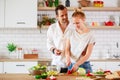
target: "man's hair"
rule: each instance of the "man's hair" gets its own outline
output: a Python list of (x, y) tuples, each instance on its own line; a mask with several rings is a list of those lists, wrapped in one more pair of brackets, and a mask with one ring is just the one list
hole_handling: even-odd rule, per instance
[(66, 7), (62, 5), (58, 5), (55, 10), (56, 15), (58, 15), (58, 10), (64, 10)]
[(79, 10), (75, 10), (75, 11), (72, 15), (72, 17), (76, 17), (85, 18), (85, 16), (84, 12), (83, 12)]

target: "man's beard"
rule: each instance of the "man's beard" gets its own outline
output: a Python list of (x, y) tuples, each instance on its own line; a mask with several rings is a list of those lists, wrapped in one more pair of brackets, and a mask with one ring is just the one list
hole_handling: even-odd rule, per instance
[(67, 25), (68, 24), (68, 20), (65, 19), (62, 21), (62, 25)]

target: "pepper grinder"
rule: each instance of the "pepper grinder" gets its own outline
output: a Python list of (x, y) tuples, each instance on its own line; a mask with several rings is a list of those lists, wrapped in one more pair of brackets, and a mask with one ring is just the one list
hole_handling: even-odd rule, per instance
[(70, 7), (70, 1), (68, 0), (65, 1), (65, 6), (68, 7)]

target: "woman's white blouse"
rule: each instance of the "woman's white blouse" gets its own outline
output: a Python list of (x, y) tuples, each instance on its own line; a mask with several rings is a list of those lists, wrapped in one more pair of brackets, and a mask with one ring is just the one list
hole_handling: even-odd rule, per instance
[(81, 34), (78, 33), (74, 30), (73, 34), (71, 35), (70, 40), (71, 50), (72, 62), (76, 62), (76, 60), (78, 60), (80, 56), (88, 44), (92, 44), (95, 43), (95, 38), (94, 40), (93, 32), (91, 31), (87, 33)]

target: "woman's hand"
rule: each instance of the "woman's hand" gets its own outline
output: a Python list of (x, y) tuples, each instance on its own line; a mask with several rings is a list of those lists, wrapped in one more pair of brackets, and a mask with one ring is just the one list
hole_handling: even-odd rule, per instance
[(74, 64), (71, 70), (73, 72), (78, 71), (76, 70), (80, 67), (76, 64)]
[(69, 66), (70, 66), (71, 62), (70, 57), (67, 57), (66, 60), (66, 65)]

